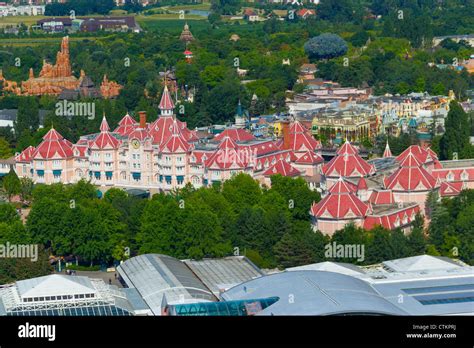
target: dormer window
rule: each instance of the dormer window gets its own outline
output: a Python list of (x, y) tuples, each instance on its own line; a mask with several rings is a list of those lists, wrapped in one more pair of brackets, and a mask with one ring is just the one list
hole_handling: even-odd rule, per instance
[(452, 172), (449, 172), (447, 176), (447, 181), (452, 181), (454, 180), (454, 176)]

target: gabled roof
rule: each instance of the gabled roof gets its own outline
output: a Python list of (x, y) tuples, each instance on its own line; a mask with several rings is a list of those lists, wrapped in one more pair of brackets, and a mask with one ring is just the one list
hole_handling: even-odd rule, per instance
[(109, 131), (109, 127), (105, 117), (104, 115), (102, 122), (101, 123), (100, 129), (101, 131), (94, 140), (91, 145), (92, 148), (104, 149), (107, 148), (117, 149), (120, 145), (120, 141), (112, 135)]
[(246, 168), (249, 164), (249, 159), (248, 152), (240, 150), (239, 146), (229, 137), (225, 137), (219, 145), (218, 150), (211, 155), (205, 163), (206, 168), (230, 169), (237, 168)]
[(305, 127), (299, 121), (295, 121), (290, 127), (289, 135), (291, 139), (290, 145), (292, 150), (298, 152), (314, 151), (322, 147), (321, 143), (313, 137)]
[(148, 127), (149, 132), (152, 138), (152, 143), (159, 145), (163, 144), (168, 141), (172, 134), (173, 124), (176, 123), (181, 133), (186, 141), (190, 142), (197, 141), (198, 139), (196, 132), (190, 130), (186, 127), (186, 123), (172, 117), (160, 116), (152, 123)]
[(295, 168), (289, 163), (284, 160), (280, 160), (266, 170), (263, 174), (265, 176), (269, 176), (279, 174), (283, 176), (292, 177), (297, 176), (301, 174), (301, 172)]
[(433, 189), (436, 185), (436, 179), (425, 169), (421, 165), (413, 153), (408, 153), (406, 157), (403, 160), (400, 168), (387, 178), (384, 181), (385, 188), (400, 191), (424, 191)]
[(16, 162), (30, 162), (32, 158), (32, 156), (35, 150), (35, 147), (31, 146), (29, 146), (21, 152), (15, 159)]
[(139, 141), (143, 141), (148, 138), (152, 139), (151, 138), (151, 136), (147, 129), (136, 127), (133, 131), (129, 133), (128, 138), (129, 140), (134, 139), (138, 139)]
[(392, 191), (391, 190), (387, 190), (375, 189), (372, 193), (368, 200), (368, 202), (369, 202), (374, 205), (391, 204), (395, 203), (395, 199)]
[(449, 182), (445, 181), (440, 184), (439, 193), (440, 197), (448, 197), (455, 196), (459, 195), (462, 190), (463, 190), (465, 185), (464, 182), (460, 181), (454, 182)]
[(328, 195), (318, 203), (313, 203), (311, 209), (311, 213), (315, 218), (336, 219), (348, 219), (363, 218), (370, 210), (369, 206), (360, 200), (343, 180), (339, 180), (331, 189)]
[(215, 136), (214, 140), (215, 139), (220, 141), (226, 137), (230, 137), (231, 138), (235, 141), (242, 142), (246, 141), (255, 140), (255, 138), (252, 134), (247, 131), (243, 129), (237, 128), (227, 128), (221, 133)]
[(193, 146), (187, 142), (183, 134), (182, 134), (178, 124), (175, 119), (172, 125), (171, 134), (167, 141), (163, 144), (164, 145), (160, 148), (161, 152), (173, 153), (177, 153), (188, 152)]
[(416, 215), (420, 212), (420, 207), (417, 205), (400, 208), (396, 208), (375, 214), (375, 213), (370, 214), (365, 218), (363, 227), (368, 230), (372, 229), (378, 225), (390, 230), (410, 224), (416, 219)]
[(414, 155), (418, 161), (424, 164), (432, 162), (437, 159), (437, 157), (436, 153), (429, 148), (424, 148), (418, 145), (412, 145), (409, 147), (398, 156), (396, 158), (397, 161), (401, 163), (406, 157), (410, 154)]
[(375, 166), (368, 163), (359, 156), (356, 149), (350, 144), (347, 141), (338, 151), (336, 156), (331, 159), (331, 161), (322, 166), (322, 170), (323, 174), (328, 177), (365, 177), (375, 173)]
[(38, 146), (33, 153), (32, 156), (35, 159), (62, 159), (69, 158), (73, 156), (72, 145), (69, 141), (65, 139), (53, 128), (43, 137), (43, 140)]
[(295, 155), (298, 156), (294, 162), (297, 164), (309, 164), (313, 165), (314, 164), (322, 163), (325, 161), (324, 160), (320, 155), (315, 153), (311, 151), (304, 152), (306, 153)]
[(357, 186), (357, 190), (367, 190), (368, 188), (368, 186), (366, 181), (363, 177), (359, 179)]
[(351, 142), (347, 141), (337, 150), (336, 154), (338, 155), (342, 155), (346, 154), (351, 155), (355, 155), (359, 153), (359, 152), (356, 147), (349, 143)]
[(118, 133), (123, 136), (128, 136), (137, 126), (138, 128), (138, 123), (127, 113), (122, 119), (119, 123), (118, 127), (113, 132)]

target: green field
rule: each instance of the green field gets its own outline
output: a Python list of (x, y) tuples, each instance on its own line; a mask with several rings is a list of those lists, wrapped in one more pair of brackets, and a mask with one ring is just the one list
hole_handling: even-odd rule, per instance
[(9, 16), (5, 17), (1, 17), (0, 20), (0, 27), (4, 27), (8, 26), (17, 25), (22, 23), (28, 26), (35, 25), (36, 25), (37, 21), (46, 18), (48, 18), (44, 16)]

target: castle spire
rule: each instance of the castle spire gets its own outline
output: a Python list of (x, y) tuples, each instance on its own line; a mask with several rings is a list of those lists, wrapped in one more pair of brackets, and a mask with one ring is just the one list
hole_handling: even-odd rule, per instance
[(103, 117), (100, 127), (100, 131), (103, 132), (108, 132), (109, 130), (110, 129), (106, 119), (105, 112), (104, 110)]
[(174, 104), (169, 91), (168, 88), (166, 81), (166, 76), (165, 78), (165, 85), (161, 99), (159, 106), (161, 113), (162, 116), (171, 116), (173, 113), (174, 108)]
[(392, 157), (393, 157), (389, 146), (388, 139), (386, 145), (383, 155), (383, 158)]

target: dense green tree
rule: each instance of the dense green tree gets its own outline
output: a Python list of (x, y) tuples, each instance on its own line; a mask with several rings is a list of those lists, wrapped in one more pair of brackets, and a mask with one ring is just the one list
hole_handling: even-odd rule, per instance
[(470, 125), (467, 113), (464, 111), (459, 103), (455, 101), (451, 101), (449, 107), (450, 107), (447, 118), (445, 122), (445, 128), (446, 130), (440, 141), (440, 159), (452, 159), (453, 153), (457, 153), (459, 158), (466, 158), (464, 157), (469, 151), (471, 146), (469, 142), (470, 130)]
[(9, 173), (3, 178), (3, 188), (7, 196), (9, 201), (11, 201), (11, 198), (16, 195), (20, 193), (21, 188), (21, 184), (19, 179), (17, 175), (13, 169), (11, 169)]
[(0, 159), (5, 159), (10, 158), (13, 154), (12, 150), (9, 143), (8, 142), (4, 137), (0, 137)]
[(314, 37), (307, 41), (304, 45), (305, 52), (307, 53), (310, 58), (321, 59), (327, 59), (337, 57), (343, 55), (347, 52), (348, 48), (346, 42), (339, 36), (335, 34), (329, 33), (325, 33), (318, 36)]

